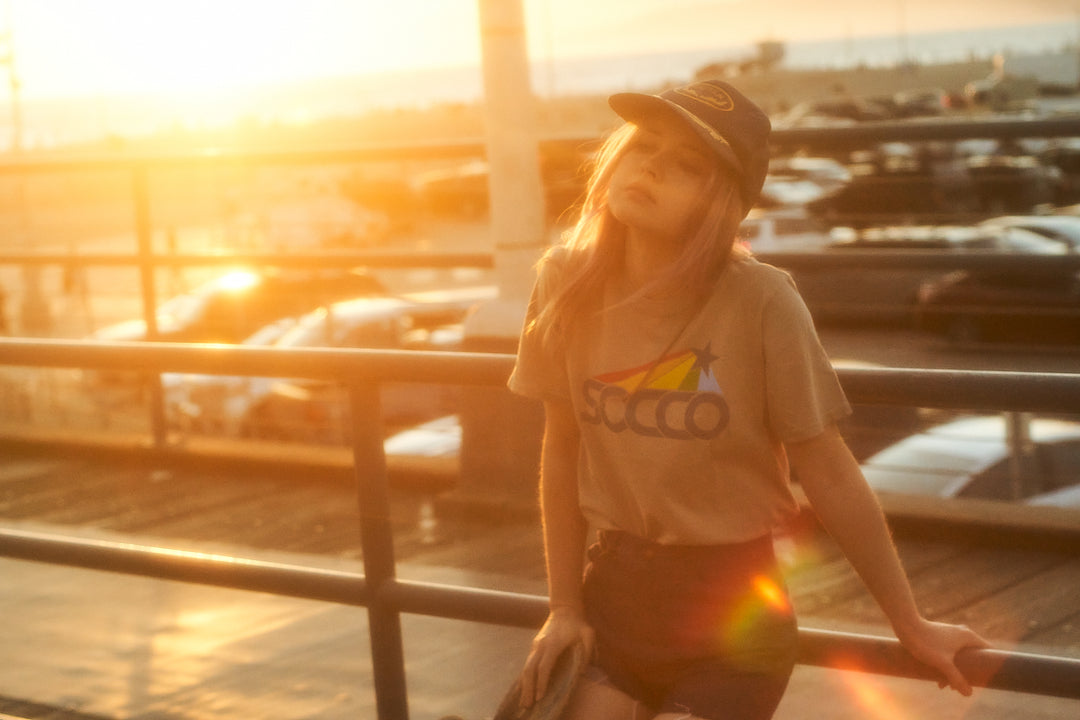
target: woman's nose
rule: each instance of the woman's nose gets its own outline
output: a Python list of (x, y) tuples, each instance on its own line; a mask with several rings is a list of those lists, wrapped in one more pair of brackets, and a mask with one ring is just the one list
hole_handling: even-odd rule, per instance
[(646, 155), (643, 161), (642, 166), (643, 170), (648, 174), (654, 177), (661, 177), (663, 165), (661, 153), (657, 152), (653, 152)]

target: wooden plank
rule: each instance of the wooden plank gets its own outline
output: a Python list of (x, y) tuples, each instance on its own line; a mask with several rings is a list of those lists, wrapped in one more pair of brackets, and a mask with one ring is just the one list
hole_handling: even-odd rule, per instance
[[(925, 615), (932, 618), (938, 618), (998, 593), (1058, 564), (1061, 558), (1047, 555), (1039, 556), (1028, 552), (981, 549), (957, 554), (915, 575), (912, 584), (917, 604)], [(816, 615), (844, 619), (867, 624), (886, 624), (886, 620), (877, 603), (868, 593), (864, 592), (845, 601), (817, 610)], [(978, 632), (991, 632), (990, 628), (972, 625)]]
[[(964, 623), (1006, 643), (1026, 642), (1030, 638), (1038, 636), (1043, 644), (1049, 639), (1044, 631), (1062, 624), (1080, 613), (1080, 562), (1073, 561), (1058, 564), (989, 596), (946, 614), (941, 618), (948, 621)], [(1062, 649), (1074, 655), (1080, 652), (1078, 646), (1061, 644)], [(1066, 636), (1061, 643), (1070, 642)]]
[[(1058, 623), (1046, 623), (1044, 627), (1037, 629), (1026, 637), (1025, 643), (1035, 648), (1048, 648), (1042, 652), (1067, 654), (1072, 657), (1080, 657), (1080, 609), (1074, 614), (1065, 617)], [(1032, 650), (1036, 653), (1040, 650)]]
[[(829, 615), (831, 608), (841, 606), (855, 599), (870, 599), (868, 591), (846, 558), (836, 550), (827, 550), (823, 553), (816, 549), (825, 544), (833, 545), (831, 541), (819, 540), (807, 553), (811, 559), (820, 554), (834, 558), (823, 563), (808, 562), (805, 567), (793, 574), (788, 574), (788, 583), (794, 606), (800, 617)], [(914, 576), (956, 554), (957, 548), (941, 543), (919, 543), (904, 541), (896, 545), (903, 565), (910, 576)]]

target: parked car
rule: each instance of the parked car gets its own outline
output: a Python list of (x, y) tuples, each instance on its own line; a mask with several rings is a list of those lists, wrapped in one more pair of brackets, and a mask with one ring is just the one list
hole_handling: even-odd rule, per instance
[(999, 223), (981, 223), (976, 225), (910, 225), (878, 226), (859, 229), (853, 228), (832, 228), (829, 248), (839, 250), (919, 250), (965, 252), (995, 252), (1053, 255), (1069, 253), (1068, 246), (1059, 239), (1049, 237), (1043, 232), (1017, 224)]
[(802, 206), (783, 206), (774, 208), (754, 207), (740, 225), (739, 237), (754, 253), (797, 252), (816, 252), (822, 250), (830, 241), (830, 234), (816, 219), (808, 215)]
[[(347, 444), (352, 430), (348, 393), (342, 385), (311, 379), (296, 379), (275, 381), (261, 400), (252, 406), (244, 421), (244, 433), (249, 436), (319, 444)], [(381, 413), (387, 426), (402, 427), (453, 412), (457, 409), (458, 390), (455, 386), (417, 383), (385, 383), (380, 388)], [(394, 339), (387, 337), (388, 344), (381, 346), (387, 349), (454, 351), (460, 349), (464, 334), (463, 326), (411, 327), (406, 323)]]
[[(387, 290), (378, 279), (362, 270), (298, 271), (267, 271), (235, 270), (205, 283), (190, 292), (173, 297), (157, 308), (157, 341), (165, 342), (238, 343), (273, 321), (302, 314), (324, 304), (347, 298), (385, 295)], [(144, 388), (144, 379), (137, 374), (123, 371), (92, 371), (84, 374), (84, 379), (95, 389), (114, 391), (139, 396)], [(88, 341), (136, 342), (148, 339), (145, 320), (135, 319), (103, 327), (87, 337)]]
[[(486, 161), (476, 160), (446, 169), (429, 171), (416, 177), (414, 181), (415, 191), (422, 207), (429, 212), (437, 215), (475, 219), (486, 215), (489, 210), (489, 166)], [(540, 158), (540, 171), (547, 217), (556, 220), (562, 219), (575, 206), (583, 200), (587, 177), (583, 171), (587, 153), (577, 148), (568, 150), (550, 147), (545, 149)]]
[(1080, 511), (1080, 485), (1073, 485), (1033, 496), (1025, 500), (1025, 504), (1036, 506), (1066, 508)]
[[(269, 344), (277, 348), (322, 347), (388, 349), (419, 349), (442, 348), (460, 345), (462, 320), (478, 298), (491, 294), (488, 288), (419, 294), (411, 297), (371, 297), (342, 301), (304, 315)], [(304, 433), (294, 429), (302, 415), (292, 417), (276, 413), (281, 402), (270, 398), (277, 393), (287, 393), (285, 388), (334, 393), (332, 384), (314, 381), (286, 381), (278, 378), (197, 375), (183, 377), (168, 391), (170, 416), (178, 427), (188, 430), (258, 437), (301, 437)], [(383, 392), (384, 413), (388, 418), (411, 417), (425, 414), (414, 410), (419, 405), (425, 407), (433, 397), (445, 394), (443, 389), (417, 385), (386, 385)], [(248, 341), (252, 345), (268, 339), (269, 331)]]
[[(360, 301), (339, 303), (326, 310), (314, 313), (278, 342), (339, 347), (452, 351), (461, 349), (464, 333), (462, 321), (477, 303), (494, 295), (495, 289), (487, 286), (418, 293), (402, 297), (383, 299), (378, 308)], [(241, 422), (241, 432), (249, 436), (307, 442), (339, 443), (346, 441), (350, 430), (347, 394), (338, 384), (315, 380), (275, 380), (258, 399), (250, 402)], [(457, 388), (451, 386), (410, 383), (389, 383), (381, 387), (383, 421), (390, 425), (411, 424), (449, 413), (456, 409)]]
[(810, 181), (826, 190), (830, 190), (841, 186), (851, 181), (851, 172), (846, 166), (833, 158), (794, 155), (775, 158), (770, 162), (769, 173), (777, 177), (793, 178)]
[(993, 228), (1016, 228), (1042, 236), (1051, 242), (1059, 245), (1061, 253), (1068, 254), (1080, 252), (1080, 217), (1065, 215), (1015, 215), (991, 218), (980, 223), (980, 227)]
[[(166, 342), (239, 342), (273, 320), (300, 314), (325, 303), (352, 297), (384, 295), (388, 292), (380, 281), (363, 270), (294, 272), (235, 270), (205, 283), (188, 292), (171, 298), (157, 307), (157, 339)], [(139, 341), (147, 339), (146, 321), (139, 319), (114, 324), (95, 331), (86, 339), (105, 341)]]
[(868, 482), (875, 491), (922, 495), (945, 498), (955, 497), (1013, 501), (1077, 485), (1080, 481), (1080, 421), (1015, 415), (1029, 442), (1018, 443), (1022, 449), (1014, 456), (1009, 430), (1010, 416), (1004, 414), (963, 417), (909, 436), (863, 460), (862, 468)]
[[(807, 264), (792, 270), (801, 293), (815, 319), (821, 322), (865, 322), (899, 324), (909, 328), (915, 322), (920, 289), (943, 276), (944, 271), (928, 264), (853, 264), (843, 267), (814, 267)], [(1024, 229), (954, 225), (897, 226), (863, 228), (837, 227), (828, 232), (822, 251), (838, 255), (842, 253), (903, 252), (932, 254), (951, 253), (1014, 253), (1045, 254), (1062, 252), (1062, 244)], [(781, 249), (780, 243), (751, 242), (751, 247), (757, 250)]]
[(1061, 171), (1031, 155), (1014, 155), (995, 153), (964, 156), (953, 149), (941, 155), (933, 151), (918, 152), (914, 147), (902, 152), (903, 143), (889, 143), (863, 162), (852, 164), (852, 181), (807, 204), (809, 211), (830, 224), (862, 227), (891, 222), (907, 222), (915, 218), (927, 218), (932, 222), (951, 223), (966, 222), (974, 215), (1026, 214), (1053, 205), (1058, 198), (1063, 180)]
[(462, 431), (459, 415), (446, 415), (403, 430), (388, 437), (384, 443), (384, 450), (387, 454), (402, 457), (427, 458), (459, 458), (461, 449)]
[(1045, 345), (1074, 345), (1080, 343), (1080, 272), (1066, 268), (1058, 270), (954, 271), (920, 286), (916, 301), (916, 327), (924, 331), (941, 335), (956, 343), (1005, 342)]
[[(272, 379), (247, 376), (187, 373), (163, 373), (161, 377), (168, 421), (173, 429), (183, 432), (240, 435), (239, 420), (243, 415), (251, 397), (257, 397), (269, 387)], [(291, 329), (299, 323), (300, 318), (292, 317), (277, 320), (263, 327), (239, 344), (252, 347), (274, 346)]]

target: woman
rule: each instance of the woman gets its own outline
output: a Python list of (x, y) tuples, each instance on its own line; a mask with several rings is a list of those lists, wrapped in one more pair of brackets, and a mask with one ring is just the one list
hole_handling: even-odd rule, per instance
[[(735, 243), (737, 228), (760, 194), (768, 166), (769, 118), (725, 81), (708, 80), (654, 96), (629, 93), (612, 96), (609, 104), (627, 123), (602, 148), (578, 225), (542, 260), (510, 388), (545, 404), (541, 497), (550, 599), (550, 616), (536, 637), (520, 680), (524, 706), (544, 695), (557, 656), (578, 642), (592, 660), (572, 694), (565, 718), (771, 718), (787, 684), (797, 652), (795, 623), (774, 555), (771, 532), (798, 510), (787, 481), (795, 474), (820, 518), (881, 605), (903, 645), (964, 695), (972, 690), (953, 662), (957, 650), (986, 644), (967, 628), (929, 622), (920, 616), (876, 500), (834, 424), (850, 410), (804, 306), (787, 274), (753, 259)], [(589, 527), (598, 530), (584, 566)]]

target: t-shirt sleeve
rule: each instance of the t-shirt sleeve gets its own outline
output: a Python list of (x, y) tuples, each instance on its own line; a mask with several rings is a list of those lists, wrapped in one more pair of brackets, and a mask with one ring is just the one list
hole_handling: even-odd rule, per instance
[(778, 439), (784, 442), (796, 442), (809, 439), (819, 434), (831, 424), (851, 413), (851, 409), (834, 370), (819, 339), (809, 312), (790, 277), (785, 274), (766, 304), (762, 318), (764, 345), (767, 411), (771, 430)]
[(563, 355), (542, 341), (540, 331), (534, 326), (533, 321), (553, 296), (561, 277), (561, 262), (559, 256), (549, 256), (541, 265), (536, 282), (533, 288), (520, 338), (515, 365), (508, 382), (509, 389), (515, 393), (538, 400), (553, 399), (570, 399), (569, 383)]

